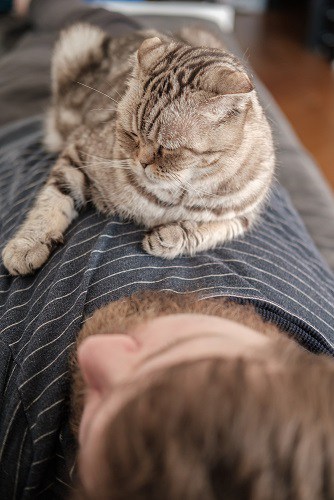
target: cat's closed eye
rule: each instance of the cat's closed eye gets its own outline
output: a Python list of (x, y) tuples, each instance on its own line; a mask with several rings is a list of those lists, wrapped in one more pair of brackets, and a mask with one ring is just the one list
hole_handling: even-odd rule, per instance
[(124, 131), (124, 132), (128, 138), (134, 141), (138, 142), (138, 136), (135, 132), (129, 131)]
[(120, 128), (118, 131), (118, 139), (121, 145), (127, 149), (134, 149), (138, 146), (139, 142), (139, 140), (138, 135), (134, 132), (123, 129), (125, 128)]
[(161, 145), (159, 145), (157, 151), (157, 156), (161, 157), (172, 154), (172, 153), (176, 151), (176, 149), (170, 149), (165, 147)]

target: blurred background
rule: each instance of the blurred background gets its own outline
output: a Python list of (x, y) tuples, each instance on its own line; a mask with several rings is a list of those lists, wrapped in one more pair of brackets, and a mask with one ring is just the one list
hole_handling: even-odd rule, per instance
[(290, 121), (300, 139), (316, 160), (334, 190), (334, 0), (227, 0), (223, 2), (236, 7), (235, 34), (249, 62), (272, 94)]

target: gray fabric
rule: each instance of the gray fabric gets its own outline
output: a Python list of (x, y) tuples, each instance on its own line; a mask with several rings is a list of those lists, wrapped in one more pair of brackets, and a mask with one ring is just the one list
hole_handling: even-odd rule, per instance
[[(140, 248), (144, 230), (129, 222), (122, 222), (116, 217), (102, 217), (93, 207), (82, 213), (66, 232), (64, 246), (57, 249), (43, 267), (33, 276), (12, 278), (0, 263), (0, 329), (1, 333), (0, 380), (1, 419), (0, 432), (0, 498), (34, 500), (38, 498), (58, 499), (65, 497), (66, 484), (70, 485), (72, 465), (68, 455), (73, 443), (69, 437), (67, 403), (69, 387), (68, 357), (84, 318), (102, 305), (141, 290), (169, 290), (178, 293), (190, 292), (199, 294), (200, 298), (227, 296), (239, 302), (251, 302), (264, 319), (275, 323), (304, 346), (317, 353), (334, 354), (334, 277), (320, 256), (283, 189), (276, 185), (259, 222), (253, 230), (244, 237), (193, 257), (181, 257), (168, 261), (148, 255)], [(0, 250), (21, 224), (56, 157), (45, 152), (40, 144), (41, 132), (32, 121), (30, 133), (28, 121), (22, 124), (24, 134), (12, 127), (6, 139), (7, 144), (0, 152)]]
[(334, 202), (333, 193), (313, 159), (300, 143), (290, 125), (277, 106), (261, 87), (261, 96), (266, 98), (268, 112), (271, 119), (277, 150), (278, 179), (289, 192), (295, 207), (300, 214), (307, 228), (320, 251), (333, 270), (334, 268)]

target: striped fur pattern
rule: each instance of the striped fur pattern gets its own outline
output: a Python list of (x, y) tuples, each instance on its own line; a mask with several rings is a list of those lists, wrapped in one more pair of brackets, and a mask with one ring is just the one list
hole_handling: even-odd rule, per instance
[[(53, 101), (46, 120), (45, 144), (50, 151), (59, 152), (59, 157), (25, 221), (3, 252), (4, 264), (12, 275), (32, 273), (46, 261), (53, 247), (63, 241), (65, 231), (81, 209), (91, 202), (105, 215), (117, 214), (149, 229), (142, 242), (144, 250), (153, 255), (169, 259), (182, 255), (190, 255), (207, 250), (245, 233), (256, 220), (270, 188), (275, 162), (271, 131), (258, 100), (250, 78), (235, 57), (217, 46), (212, 36), (203, 36), (208, 46), (192, 46), (154, 32), (135, 32), (123, 39), (113, 39), (96, 27), (80, 24), (63, 31), (55, 50), (52, 69)], [(186, 31), (180, 36), (187, 37)]]

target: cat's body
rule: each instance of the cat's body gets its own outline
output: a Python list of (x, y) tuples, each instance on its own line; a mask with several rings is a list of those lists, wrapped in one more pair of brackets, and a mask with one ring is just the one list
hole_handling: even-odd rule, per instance
[(49, 150), (61, 153), (25, 222), (3, 251), (4, 264), (12, 274), (28, 274), (41, 266), (47, 259), (54, 243), (62, 242), (64, 232), (83, 206), (91, 201), (103, 214), (115, 214), (133, 220), (151, 230), (144, 238), (143, 247), (149, 253), (166, 258), (206, 250), (244, 233), (256, 219), (270, 186), (275, 163), (271, 132), (250, 80), (237, 60), (230, 54), (218, 48), (191, 47), (152, 32), (139, 32), (122, 39), (111, 39), (96, 27), (78, 24), (63, 33), (56, 48), (53, 61), (53, 105), (48, 114), (45, 142)]

